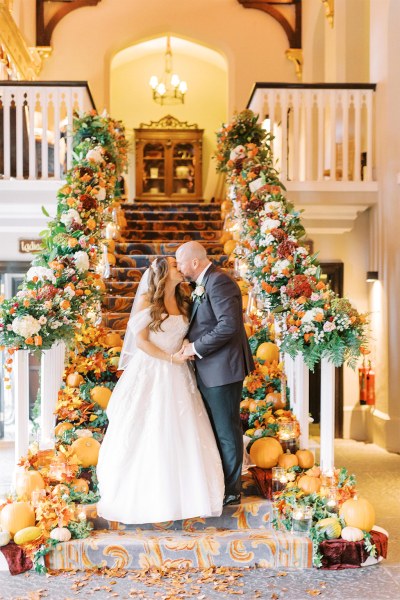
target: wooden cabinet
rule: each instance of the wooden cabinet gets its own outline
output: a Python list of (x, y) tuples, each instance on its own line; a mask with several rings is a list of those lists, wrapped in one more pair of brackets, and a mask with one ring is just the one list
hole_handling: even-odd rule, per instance
[(197, 124), (182, 123), (170, 115), (157, 122), (152, 122), (148, 124), (141, 124), (140, 128), (135, 129), (136, 155), (136, 200), (170, 200), (183, 201), (200, 200), (202, 196), (202, 145), (203, 129), (198, 129)]

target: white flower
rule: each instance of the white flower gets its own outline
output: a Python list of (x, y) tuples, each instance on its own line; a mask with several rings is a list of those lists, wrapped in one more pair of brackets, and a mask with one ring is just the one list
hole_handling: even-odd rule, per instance
[(99, 202), (104, 201), (106, 197), (106, 190), (104, 187), (100, 187), (98, 192), (96, 193), (96, 197)]
[(91, 430), (87, 429), (76, 430), (76, 436), (79, 438), (89, 437), (93, 437), (93, 434)]
[(311, 295), (310, 299), (314, 302), (319, 300), (320, 299), (320, 295), (317, 293), (313, 292)]
[(257, 255), (254, 260), (254, 265), (259, 268), (261, 268), (264, 264), (264, 260), (262, 259), (261, 255)]
[(284, 270), (288, 268), (289, 268), (291, 263), (286, 259), (282, 259), (275, 262), (272, 267), (271, 272), (276, 274), (277, 275), (281, 275), (283, 271)]
[(87, 271), (89, 268), (89, 258), (86, 252), (82, 251), (79, 251), (74, 254), (74, 259), (77, 270), (81, 272)]
[(70, 228), (73, 222), (74, 222), (78, 224), (82, 224), (82, 221), (78, 212), (74, 209), (69, 209), (69, 210), (61, 215), (60, 220), (65, 226), (68, 230)]
[(249, 183), (249, 188), (252, 193), (256, 192), (258, 189), (264, 185), (263, 179), (261, 177)]
[(195, 289), (191, 294), (192, 300), (197, 300), (201, 301), (205, 296), (205, 290), (204, 286), (200, 285), (197, 285)]
[(306, 248), (300, 246), (296, 249), (296, 253), (301, 256), (307, 256), (308, 254), (308, 250), (307, 252)]
[(32, 267), (27, 271), (26, 277), (28, 281), (32, 281), (35, 276), (41, 281), (47, 280), (54, 284), (56, 283), (56, 278), (52, 269), (44, 267), (36, 266), (37, 267)]
[(323, 330), (326, 332), (329, 332), (334, 330), (335, 328), (336, 330), (336, 326), (333, 322), (327, 321), (326, 321), (323, 326)]
[(233, 149), (230, 153), (230, 160), (235, 161), (239, 159), (244, 158), (246, 155), (246, 150), (244, 146), (243, 145), (239, 145)]
[(38, 333), (41, 327), (40, 322), (31, 315), (23, 315), (25, 316), (15, 318), (12, 324), (12, 329), (16, 334), (26, 338), (30, 337)]
[(279, 220), (269, 218), (265, 218), (261, 223), (260, 229), (262, 233), (265, 233), (271, 231), (271, 230), (279, 227), (281, 223)]
[(275, 201), (271, 201), (271, 202), (266, 203), (263, 208), (266, 214), (267, 213), (273, 212), (277, 210), (281, 207), (281, 204), (280, 203)]
[(74, 295), (75, 297), (75, 292), (71, 287), (67, 286), (64, 290), (64, 291), (71, 299)]
[(87, 160), (92, 162), (99, 163), (103, 162), (104, 158), (103, 157), (103, 153), (101, 147), (97, 146), (87, 152), (86, 157)]
[(254, 432), (253, 437), (257, 438), (262, 436), (264, 430), (260, 428), (261, 429), (256, 429)]
[(43, 315), (41, 315), (38, 320), (41, 325), (43, 325), (47, 323), (47, 318)]
[(323, 309), (319, 307), (318, 307), (311, 309), (307, 310), (302, 318), (302, 322), (303, 324), (312, 322), (315, 318), (317, 314), (322, 314), (323, 316), (324, 312)]

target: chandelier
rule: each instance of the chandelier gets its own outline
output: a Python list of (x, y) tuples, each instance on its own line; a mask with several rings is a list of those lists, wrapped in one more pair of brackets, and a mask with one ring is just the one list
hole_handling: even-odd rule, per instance
[(167, 36), (167, 45), (165, 55), (165, 66), (163, 75), (160, 80), (156, 75), (152, 75), (150, 79), (149, 84), (153, 91), (153, 100), (161, 105), (168, 104), (175, 104), (184, 103), (184, 99), (187, 89), (187, 84), (185, 81), (181, 81), (177, 74), (172, 72), (172, 53), (170, 41), (170, 36)]

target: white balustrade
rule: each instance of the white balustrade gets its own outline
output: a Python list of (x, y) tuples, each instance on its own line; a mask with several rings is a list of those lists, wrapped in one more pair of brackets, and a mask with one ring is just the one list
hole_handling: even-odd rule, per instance
[(13, 355), (15, 356), (13, 368), (14, 374), (14, 382), (15, 390), (14, 394), (15, 404), (15, 464), (17, 464), (22, 456), (27, 454), (29, 443), (29, 352), (26, 350), (19, 350)]
[(3, 155), (0, 159), (0, 175), (4, 179), (14, 178), (19, 179), (43, 180), (52, 179), (60, 180), (72, 164), (72, 140), (71, 135), (74, 111), (84, 112), (94, 108), (89, 89), (85, 83), (71, 83), (67, 82), (55, 83), (50, 82), (0, 82), (0, 135), (3, 139)]
[(320, 436), (321, 440), (320, 453), (320, 464), (322, 472), (330, 472), (334, 467), (334, 450), (335, 428), (335, 368), (332, 362), (326, 358), (322, 358), (321, 363), (321, 387), (320, 400), (321, 404), (320, 421)]
[(272, 145), (274, 157), (282, 181), (301, 182), (320, 181), (367, 182), (374, 180), (373, 158), (374, 98), (375, 88), (373, 84), (346, 86), (324, 84), (319, 86), (295, 84), (286, 87), (268, 83), (256, 85), (248, 107), (260, 115), (260, 122), (269, 117), (270, 123), (270, 130), (274, 138)]
[(298, 354), (294, 361), (294, 396), (293, 411), (300, 426), (300, 449), (308, 449), (309, 445), (309, 370), (305, 363), (302, 355)]

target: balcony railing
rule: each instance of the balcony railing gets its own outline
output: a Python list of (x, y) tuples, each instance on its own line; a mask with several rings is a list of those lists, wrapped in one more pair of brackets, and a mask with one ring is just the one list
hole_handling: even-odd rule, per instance
[(0, 179), (36, 179), (43, 180), (54, 179), (59, 180), (72, 164), (72, 137), (68, 134), (72, 129), (73, 111), (86, 111), (95, 107), (87, 82), (25, 82), (0, 82)]
[(364, 182), (371, 182), (376, 179), (374, 164), (374, 104), (375, 84), (300, 84), (256, 83), (248, 103), (248, 108), (259, 114), (264, 126), (274, 137), (272, 144), (273, 153), (283, 182), (343, 182), (350, 188), (349, 182), (358, 183), (357, 187)]

